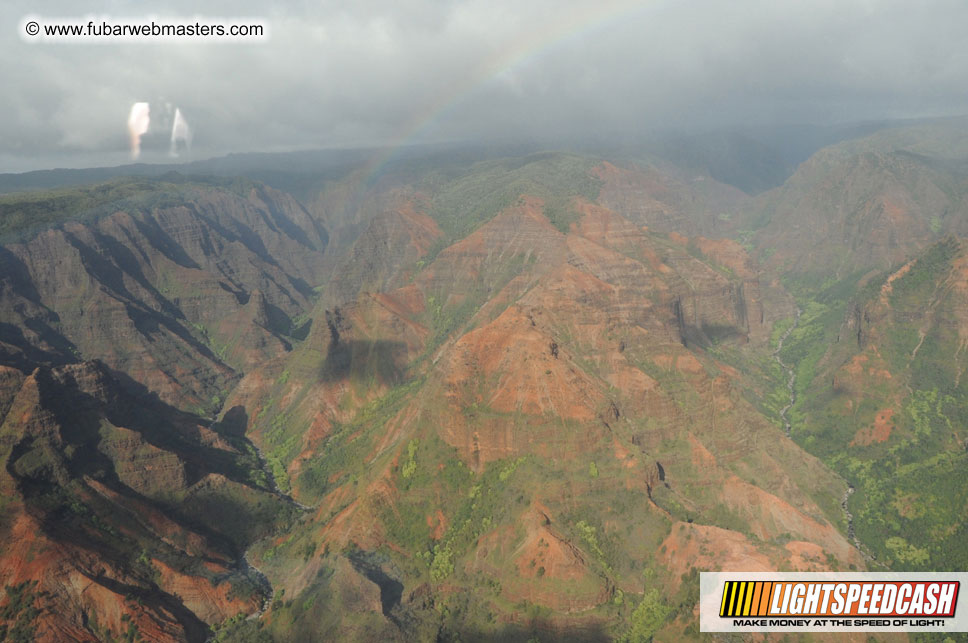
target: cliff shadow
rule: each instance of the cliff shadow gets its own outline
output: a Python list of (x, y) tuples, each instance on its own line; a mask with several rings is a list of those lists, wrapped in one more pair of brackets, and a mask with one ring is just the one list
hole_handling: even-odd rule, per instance
[(248, 415), (245, 408), (240, 405), (236, 405), (225, 412), (221, 419), (212, 425), (212, 429), (220, 433), (238, 438), (245, 438), (245, 436), (249, 421)]
[(319, 371), (320, 381), (327, 382), (374, 378), (389, 385), (403, 381), (406, 372), (407, 348), (403, 342), (383, 340), (340, 340), (330, 343), (328, 352)]

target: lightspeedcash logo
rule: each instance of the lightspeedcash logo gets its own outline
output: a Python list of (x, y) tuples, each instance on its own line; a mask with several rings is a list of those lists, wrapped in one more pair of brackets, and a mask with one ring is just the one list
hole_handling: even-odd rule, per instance
[(818, 631), (968, 631), (968, 620), (963, 609), (959, 616), (957, 608), (962, 584), (968, 577), (965, 573), (702, 573), (701, 578), (700, 614), (702, 631), (715, 632), (742, 631)]
[(726, 581), (722, 592), (721, 617), (758, 616), (926, 616), (953, 617), (960, 584), (958, 581), (940, 582), (781, 582), (759, 581)]

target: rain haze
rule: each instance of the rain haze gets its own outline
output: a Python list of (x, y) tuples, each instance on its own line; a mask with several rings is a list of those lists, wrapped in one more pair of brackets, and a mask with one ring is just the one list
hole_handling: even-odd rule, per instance
[[(133, 104), (145, 102), (166, 119), (167, 131), (144, 134), (144, 160), (190, 160), (236, 152), (383, 146), (450, 141), (632, 137), (668, 130), (710, 130), (797, 123), (824, 124), (962, 114), (968, 97), (968, 47), (962, 29), (968, 22), (968, 4), (956, 0), (914, 3), (845, 0), (809, 2), (614, 2), (558, 0), (425, 0), (295, 3), (283, 8), (248, 2), (195, 4), (110, 2), (84, 6), (66, 2), (30, 3), (15, 0), (0, 8), (8, 35), (2, 41), (0, 148), (0, 172), (118, 164), (130, 160), (129, 118)], [(192, 19), (197, 16), (262, 21), (270, 31), (265, 41), (218, 43), (186, 40), (133, 44), (110, 41), (65, 43), (33, 42), (23, 36), (22, 20), (29, 14), (47, 20), (109, 17), (115, 20)]]

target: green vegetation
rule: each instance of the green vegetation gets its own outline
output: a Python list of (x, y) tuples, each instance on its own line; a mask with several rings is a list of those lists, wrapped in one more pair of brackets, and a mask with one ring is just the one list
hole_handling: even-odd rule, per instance
[(549, 220), (561, 233), (566, 234), (570, 231), (571, 225), (579, 220), (579, 212), (569, 205), (564, 205), (556, 204), (554, 205), (546, 205), (544, 209), (544, 214)]
[(407, 448), (408, 459), (401, 469), (401, 473), (404, 479), (408, 479), (412, 477), (416, 470), (417, 466), (415, 459), (415, 455), (419, 442), (416, 438), (409, 441)]
[(192, 198), (192, 190), (204, 187), (221, 187), (241, 196), (257, 184), (244, 179), (189, 178), (173, 173), (159, 178), (119, 178), (92, 185), (16, 193), (0, 195), (0, 241), (18, 240), (38, 231), (72, 220), (93, 220), (120, 210), (139, 211), (179, 205)]
[(584, 520), (580, 520), (573, 526), (580, 539), (587, 547), (599, 560), (607, 571), (611, 571), (606, 559), (605, 555), (599, 543), (597, 528), (589, 524)]
[[(433, 168), (412, 185), (445, 234), (416, 266), (415, 284), (426, 285), (424, 313), (407, 313), (425, 348), (415, 362), (404, 364), (409, 346), (380, 339), (384, 318), (359, 310), (331, 322), (331, 337), (266, 366), (251, 389), (270, 388), (254, 421), (266, 451), (265, 462), (278, 486), (317, 508), (304, 512), (278, 498), (253, 446), (241, 436), (249, 418), (214, 425), (204, 444), (186, 435), (202, 430), (163, 420), (145, 429), (144, 445), (107, 420), (91, 431), (97, 437), (62, 446), (31, 436), (16, 442), (17, 456), (6, 469), (32, 492), (29, 503), (80, 536), (93, 539), (144, 584), (160, 581), (161, 564), (213, 577), (188, 551), (183, 533), (161, 541), (82, 480), (128, 486), (179, 522), (199, 528), (228, 559), (249, 547), (273, 582), (298, 571), (299, 595), (276, 593), (268, 618), (250, 622), (242, 613), (211, 629), (214, 641), (325, 640), (349, 633), (362, 640), (390, 640), (389, 632), (457, 640), (501, 634), (509, 613), (538, 640), (554, 627), (553, 599), (589, 601), (576, 619), (597, 622), (623, 642), (698, 638), (692, 615), (699, 584), (695, 567), (676, 580), (662, 562), (672, 523), (705, 561), (713, 554), (687, 523), (732, 529), (776, 562), (795, 535), (764, 533), (743, 503), (731, 510), (702, 467), (769, 489), (776, 482), (799, 508), (811, 505), (793, 489), (812, 495), (828, 519), (839, 518), (840, 479), (804, 482), (799, 450), (756, 444), (764, 423), (729, 388), (733, 381), (774, 422), (790, 399), (786, 375), (770, 354), (795, 319), (776, 322), (770, 346), (732, 341), (733, 325), (703, 325), (712, 345), (688, 348), (701, 365), (695, 374), (662, 349), (667, 333), (652, 333), (652, 317), (668, 316), (669, 293), (693, 286), (686, 273), (657, 278), (649, 312), (627, 298), (631, 290), (616, 282), (616, 301), (580, 294), (581, 311), (605, 304), (609, 320), (570, 320), (566, 305), (531, 323), (564, 348), (556, 371), (532, 360), (520, 375), (546, 388), (538, 395), (570, 404), (583, 403), (552, 375), (566, 365), (571, 383), (608, 398), (582, 422), (488, 407), (496, 380), (439, 378), (435, 362), (446, 342), (501, 314), (504, 299), (482, 310), (515, 276), (536, 274), (534, 248), (491, 254), (473, 269), (417, 280), (439, 253), (527, 195), (544, 199), (543, 214), (563, 234), (578, 220), (575, 198), (595, 199), (601, 186), (589, 173), (596, 160), (561, 154), (540, 154), (521, 159)], [(965, 451), (968, 393), (952, 306), (940, 288), (960, 247), (948, 239), (926, 252), (894, 286), (890, 310), (863, 318), (877, 301), (884, 277), (856, 289), (858, 275), (817, 283), (787, 278), (802, 311), (779, 356), (796, 372), (792, 437), (858, 488), (850, 500), (857, 533), (877, 559), (897, 569), (968, 569), (968, 469)], [(171, 177), (165, 181), (121, 180), (93, 187), (0, 198), (0, 235), (23, 235), (38, 226), (180, 201), (201, 185)], [(664, 270), (707, 261), (694, 240), (685, 248), (650, 235)], [(30, 588), (8, 587), (4, 635), (30, 636), (15, 629), (23, 614), (36, 618)], [(239, 337), (212, 337), (204, 324), (186, 322), (190, 334), (223, 360), (234, 359)], [(893, 378), (845, 378), (842, 367), (863, 351), (879, 369), (886, 363)], [(856, 439), (886, 407), (893, 409), (889, 436), (880, 441)], [(195, 401), (201, 414), (240, 397), (213, 385)], [(640, 394), (629, 393), (624, 361), (656, 379)], [(283, 335), (309, 333), (308, 314), (269, 325)], [(229, 573), (230, 597), (257, 595), (262, 586)], [(175, 271), (160, 280), (164, 296), (181, 294)], [(542, 293), (518, 302), (533, 307), (566, 288)], [(80, 422), (60, 438), (69, 441), (89, 428)], [(710, 265), (735, 286), (738, 277), (724, 266)], [(145, 475), (147, 461), (173, 479)], [(601, 350), (600, 332), (623, 356)], [(452, 399), (479, 400), (455, 411)], [(361, 551), (354, 542), (377, 542), (372, 551)], [(933, 307), (942, 313), (936, 320), (920, 314)], [(301, 404), (322, 390), (320, 404)], [(223, 439), (232, 449), (205, 446)], [(125, 637), (138, 636), (129, 618)]]
[(478, 309), (479, 305), (485, 301), (481, 289), (477, 288), (467, 294), (466, 298), (458, 304), (450, 306), (445, 309), (442, 303), (432, 294), (428, 299), (428, 309), (432, 316), (431, 321), (432, 336), (428, 339), (426, 353), (436, 348), (469, 320)]
[(458, 239), (464, 238), (483, 223), (515, 203), (521, 195), (530, 195), (545, 199), (546, 214), (560, 230), (565, 231), (576, 216), (570, 203), (573, 197), (597, 198), (601, 183), (588, 173), (598, 161), (589, 158), (556, 153), (542, 153), (522, 158), (483, 162), (463, 170), (460, 176), (448, 176), (443, 170), (433, 174), (425, 180), (425, 187), (435, 193), (431, 214), (445, 233), (423, 260), (429, 264), (438, 252)]
[(641, 601), (632, 614), (629, 632), (619, 640), (623, 643), (648, 643), (664, 624), (672, 609), (663, 602), (660, 591), (654, 588), (647, 591)]
[(247, 621), (247, 615), (241, 613), (228, 619), (222, 623), (212, 627), (212, 643), (273, 643), (273, 639), (267, 632), (262, 629), (264, 624), (262, 621)]
[[(334, 425), (331, 434), (318, 449), (319, 456), (308, 460), (303, 467), (297, 482), (298, 489), (306, 498), (317, 499), (349, 478), (355, 480), (363, 476), (367, 469), (365, 455), (371, 444), (373, 429), (381, 427), (396, 414), (411, 394), (421, 386), (423, 379), (419, 378), (397, 386), (381, 397), (364, 406), (350, 423)], [(413, 442), (413, 451), (411, 477), (416, 473), (416, 450), (419, 443)], [(287, 431), (298, 437), (295, 427), (280, 424), (280, 431)]]
[(6, 603), (0, 610), (0, 640), (16, 643), (30, 643), (35, 640), (34, 620), (40, 615), (40, 611), (35, 605), (37, 597), (36, 590), (37, 581), (25, 581), (15, 585), (7, 585), (5, 589)]
[(952, 425), (945, 411), (957, 403), (951, 396), (940, 396), (937, 391), (917, 390), (909, 397), (905, 405), (906, 417), (896, 418), (902, 427), (907, 426), (908, 431), (899, 431), (903, 436), (890, 441), (888, 446), (865, 453), (835, 457), (832, 461), (847, 472), (859, 489), (851, 504), (856, 514), (856, 529), (859, 537), (884, 561), (896, 569), (960, 570), (968, 563), (968, 544), (964, 541), (968, 530), (968, 521), (963, 510), (968, 502), (968, 455), (960, 445), (951, 443)]
[(454, 572), (454, 560), (468, 551), (481, 535), (497, 524), (496, 520), (512, 503), (511, 498), (518, 496), (517, 487), (512, 481), (512, 475), (533, 458), (523, 457), (513, 461), (493, 463), (484, 473), (474, 479), (457, 480), (464, 485), (475, 481), (454, 514), (450, 527), (439, 542), (430, 550), (424, 552), (424, 558), (429, 561), (429, 572), (432, 581), (440, 582)]
[[(794, 438), (809, 451), (815, 453), (857, 488), (849, 500), (857, 536), (880, 563), (903, 570), (958, 570), (968, 566), (968, 518), (962, 509), (968, 504), (968, 453), (965, 448), (968, 413), (968, 387), (959, 380), (965, 361), (958, 357), (960, 340), (955, 331), (937, 322), (937, 311), (948, 310), (947, 295), (943, 285), (961, 245), (949, 238), (927, 249), (903, 275), (893, 280), (888, 308), (879, 299), (886, 275), (853, 292), (840, 282), (802, 298), (803, 313), (799, 326), (785, 343), (781, 358), (796, 366), (797, 403), (791, 412)], [(850, 302), (851, 309), (860, 311), (847, 338), (837, 342)], [(877, 439), (857, 440), (857, 436), (870, 429), (879, 413), (886, 425)], [(857, 355), (862, 355), (861, 367), (849, 372), (843, 366)], [(883, 359), (890, 376), (868, 374), (869, 368), (881, 373)], [(873, 313), (877, 315), (876, 326), (870, 330), (864, 325)], [(834, 375), (847, 381), (842, 387), (830, 386)]]
[(174, 189), (174, 185), (152, 180), (118, 179), (91, 186), (0, 195), (0, 238), (7, 238), (13, 234), (46, 228), (73, 218), (107, 213), (107, 206), (117, 210), (117, 204), (135, 201), (140, 202), (151, 200)]
[(912, 296), (917, 297), (923, 294), (922, 289), (926, 287), (933, 289), (937, 281), (950, 267), (951, 261), (960, 249), (960, 245), (955, 238), (950, 237), (932, 246), (917, 259), (907, 273), (892, 282), (892, 294), (891, 303), (895, 305), (901, 304)]
[[(498, 292), (509, 282), (535, 261), (535, 255), (516, 254), (486, 267), (486, 271), (473, 282), (451, 284), (451, 288), (463, 291), (461, 296), (456, 303), (446, 303), (449, 299), (447, 292), (442, 291), (428, 296), (427, 305), (431, 334), (426, 343), (421, 360), (431, 353), (447, 339), (460, 331), (466, 332), (470, 330), (467, 325), (480, 308), (494, 293)], [(501, 312), (494, 311), (495, 316)]]
[(454, 570), (453, 557), (454, 555), (449, 542), (442, 545), (435, 545), (432, 551), (432, 560), (429, 571), (431, 580), (435, 582), (440, 582), (449, 576)]

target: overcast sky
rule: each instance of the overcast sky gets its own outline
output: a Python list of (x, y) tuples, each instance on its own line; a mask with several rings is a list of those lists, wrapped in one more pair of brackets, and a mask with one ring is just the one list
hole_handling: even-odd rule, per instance
[[(149, 101), (160, 128), (165, 104), (179, 107), (195, 134), (191, 159), (240, 151), (381, 145), (448, 140), (638, 133), (668, 128), (744, 127), (756, 123), (832, 123), (866, 119), (968, 113), (968, 4), (962, 0), (884, 2), (876, 0), (621, 2), (600, 0), (358, 0), (290, 2), (285, 10), (246, 0), (207, 3), (200, 13), (197, 2), (114, 2), (87, 3), (5, 0), (0, 12), (6, 35), (0, 42), (0, 171), (122, 163), (128, 158), (127, 116), (133, 101)], [(82, 44), (27, 42), (20, 34), (25, 16), (79, 18), (89, 14), (143, 20), (150, 15), (189, 18), (197, 14), (229, 18), (250, 16), (264, 20), (271, 30), (267, 41), (238, 43)], [(146, 158), (161, 160), (168, 149), (164, 132), (145, 140)]]

